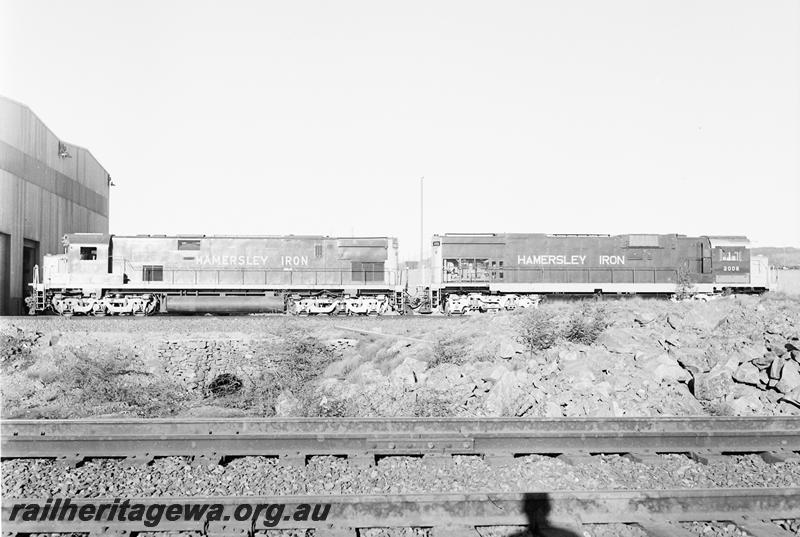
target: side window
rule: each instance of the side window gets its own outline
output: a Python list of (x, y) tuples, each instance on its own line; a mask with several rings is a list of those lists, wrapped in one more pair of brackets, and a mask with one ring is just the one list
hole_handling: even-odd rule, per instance
[(351, 280), (358, 282), (379, 282), (384, 281), (384, 262), (357, 262), (353, 261), (351, 264)]
[(362, 262), (351, 261), (351, 279), (354, 281), (365, 281), (365, 278), (363, 264)]
[(365, 265), (368, 265), (367, 281), (380, 282), (384, 280), (384, 262), (375, 262), (371, 263), (365, 263)]
[(87, 261), (93, 261), (97, 259), (97, 247), (80, 247), (80, 260)]
[(163, 281), (163, 266), (157, 265), (143, 265), (143, 281)]
[(315, 257), (318, 258), (322, 258), (323, 256), (323, 248), (321, 244), (317, 244), (316, 246), (315, 244)]
[(200, 240), (177, 240), (177, 249), (180, 251), (196, 251), (200, 250), (200, 244), (201, 244)]

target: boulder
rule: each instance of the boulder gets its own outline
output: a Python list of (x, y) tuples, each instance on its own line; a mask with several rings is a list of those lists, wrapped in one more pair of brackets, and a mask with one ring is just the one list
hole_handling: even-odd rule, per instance
[(427, 367), (427, 363), (413, 358), (406, 358), (403, 362), (394, 369), (389, 375), (390, 381), (401, 384), (415, 384), (423, 382), (426, 376), (425, 371)]
[(510, 359), (518, 354), (522, 354), (524, 349), (520, 344), (505, 340), (499, 346), (497, 353), (498, 357), (505, 359)]
[(708, 303), (701, 306), (699, 304), (692, 307), (682, 316), (679, 322), (682, 329), (693, 329), (701, 331), (712, 331), (726, 316), (726, 312), (723, 305), (719, 303)]
[(739, 349), (740, 354), (746, 359), (743, 361), (752, 361), (757, 360), (764, 356), (768, 352), (766, 348), (763, 344), (744, 344)]
[(656, 382), (660, 382), (664, 381), (671, 382), (687, 382), (692, 378), (692, 374), (681, 366), (676, 360), (665, 353), (656, 356), (648, 357), (641, 360), (637, 359), (636, 365), (645, 372), (649, 374)]
[(768, 369), (768, 375), (770, 379), (774, 379), (778, 380), (780, 379), (784, 364), (784, 360), (780, 358), (775, 358)]
[(759, 357), (755, 358), (751, 361), (754, 365), (760, 369), (764, 370), (769, 368), (773, 362), (779, 356), (768, 350), (765, 354)]
[(596, 395), (602, 396), (603, 398), (607, 399), (611, 397), (611, 392), (614, 391), (612, 386), (609, 382), (605, 381), (600, 381), (602, 382), (597, 382), (592, 385), (592, 392)]
[(490, 390), (483, 404), (485, 415), (489, 417), (512, 416), (516, 415), (516, 411), (523, 402), (523, 397), (526, 392), (525, 387), (531, 384), (527, 378), (527, 373), (520, 371), (507, 371), (501, 376)]
[(705, 413), (701, 404), (692, 394), (686, 384), (680, 383), (670, 384), (668, 398), (661, 400), (653, 400), (649, 401), (649, 406), (652, 410), (647, 414), (682, 415), (701, 415)]
[(632, 328), (628, 328), (616, 326), (607, 329), (596, 339), (595, 344), (606, 348), (610, 352), (622, 354), (632, 354), (641, 348), (641, 344), (636, 340), (636, 330)]
[(658, 318), (658, 315), (653, 312), (635, 312), (634, 315), (634, 321), (640, 326), (644, 326), (650, 324)]
[(576, 391), (587, 390), (591, 388), (595, 380), (595, 375), (592, 371), (589, 364), (583, 360), (573, 360), (561, 363), (562, 373), (561, 377), (566, 377), (566, 381), (570, 390), (574, 392)]
[(498, 382), (510, 372), (506, 366), (502, 364), (498, 364), (492, 368), (490, 372), (483, 378), (486, 380), (494, 383)]
[(697, 373), (694, 377), (694, 394), (697, 399), (708, 401), (723, 398), (733, 389), (734, 383), (730, 369), (723, 365), (715, 366), (711, 371), (704, 373)]
[(49, 346), (53, 346), (57, 345), (62, 336), (61, 332), (56, 331), (51, 334), (49, 340)]
[(580, 359), (582, 353), (575, 349), (569, 348), (571, 349), (559, 349), (557, 353), (557, 357), (560, 362), (570, 361), (574, 361)]
[(782, 354), (786, 349), (787, 340), (778, 334), (765, 334), (765, 343), (767, 348), (777, 354)]
[(667, 349), (670, 347), (681, 347), (690, 348), (697, 347), (699, 342), (698, 336), (690, 332), (672, 332), (659, 340), (664, 342), (660, 345)]
[(793, 361), (786, 361), (782, 369), (780, 380), (775, 386), (778, 391), (784, 394), (788, 394), (800, 386), (800, 364)]
[(672, 348), (669, 353), (671, 357), (675, 358), (682, 367), (690, 371), (693, 375), (707, 372), (711, 370), (711, 365), (704, 350), (697, 348)]
[(545, 417), (557, 417), (559, 418), (564, 416), (563, 407), (551, 401), (549, 401), (544, 404), (543, 412)]
[(290, 392), (284, 390), (278, 397), (275, 404), (275, 415), (278, 417), (299, 417), (303, 415), (303, 411), (300, 400)]
[(733, 379), (737, 382), (757, 386), (762, 380), (762, 372), (756, 366), (749, 362), (745, 362), (737, 368), (733, 375)]
[(727, 404), (734, 415), (744, 415), (763, 414), (765, 409), (764, 404), (761, 400), (761, 390), (747, 386), (741, 386), (741, 388), (747, 388), (747, 391), (738, 393), (734, 399)]
[(781, 399), (782, 400), (790, 403), (800, 407), (800, 385), (789, 392), (784, 394)]
[(353, 371), (350, 375), (351, 381), (364, 385), (380, 383), (384, 383), (386, 379), (381, 372), (371, 361), (366, 363), (362, 364)]
[(670, 313), (667, 317), (667, 324), (672, 328), (676, 330), (680, 330), (683, 326), (683, 322), (681, 316), (674, 313)]

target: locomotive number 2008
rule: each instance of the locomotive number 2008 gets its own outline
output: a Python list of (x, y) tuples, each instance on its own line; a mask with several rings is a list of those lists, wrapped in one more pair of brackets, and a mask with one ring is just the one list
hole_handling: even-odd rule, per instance
[(740, 271), (740, 267), (738, 266), (723, 266), (722, 269), (726, 272), (736, 272)]

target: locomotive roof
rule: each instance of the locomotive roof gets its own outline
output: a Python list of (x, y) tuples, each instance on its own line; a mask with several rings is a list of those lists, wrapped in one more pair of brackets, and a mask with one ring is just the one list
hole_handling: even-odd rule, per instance
[(108, 243), (111, 236), (112, 235), (100, 233), (72, 233), (64, 235), (63, 241), (71, 244), (93, 244)]
[[(557, 237), (567, 238), (574, 237), (617, 237), (640, 236), (663, 236), (688, 237), (687, 235), (681, 234), (638, 233), (620, 234), (613, 235), (609, 234), (571, 233), (566, 234), (556, 233), (445, 233), (443, 234), (434, 234), (434, 236), (445, 237), (484, 237), (488, 238), (495, 237), (524, 237), (528, 236)], [(718, 243), (727, 242), (740, 244), (743, 243), (749, 243), (749, 239), (745, 236), (732, 235), (726, 236), (699, 235), (698, 237), (705, 237)]]
[(395, 237), (379, 236), (345, 236), (309, 235), (207, 235), (189, 234), (173, 235), (151, 234), (140, 234), (136, 235), (112, 235), (113, 237), (122, 238), (156, 238), (179, 239), (200, 239), (204, 238), (227, 239), (278, 239), (282, 238), (305, 239), (329, 239), (333, 240), (348, 239), (392, 239)]

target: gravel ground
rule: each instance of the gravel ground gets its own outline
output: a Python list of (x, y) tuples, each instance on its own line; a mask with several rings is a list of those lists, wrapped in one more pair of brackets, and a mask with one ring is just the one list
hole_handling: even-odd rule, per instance
[[(701, 537), (751, 537), (751, 535), (729, 522), (691, 522), (679, 524), (682, 528)], [(631, 524), (584, 524), (581, 528), (582, 534), (574, 537), (646, 537), (647, 533), (638, 526)], [(431, 537), (434, 533), (428, 528), (365, 528), (357, 530), (353, 537)], [(481, 537), (533, 537), (526, 527), (514, 526), (477, 527), (477, 534)], [(314, 530), (264, 530), (255, 532), (254, 537), (316, 537)], [(138, 537), (205, 537), (199, 532), (139, 532)], [(800, 519), (775, 521), (776, 527), (787, 531), (791, 535), (800, 535)], [(30, 537), (83, 537), (89, 534), (75, 533), (73, 534), (31, 534)]]
[(204, 496), (380, 494), (474, 492), (482, 491), (517, 492), (537, 490), (644, 489), (758, 487), (800, 487), (800, 462), (768, 464), (755, 455), (730, 457), (705, 466), (681, 455), (664, 455), (660, 465), (640, 464), (619, 456), (597, 456), (594, 463), (572, 466), (557, 459), (533, 455), (516, 459), (512, 464), (496, 467), (489, 466), (481, 458), (460, 456), (442, 462), (426, 458), (392, 457), (381, 459), (376, 467), (364, 468), (352, 465), (345, 459), (332, 457), (313, 457), (305, 468), (279, 466), (275, 459), (256, 457), (236, 458), (224, 466), (193, 466), (187, 457), (158, 458), (149, 466), (125, 466), (114, 459), (94, 459), (77, 468), (70, 468), (45, 459), (11, 460), (2, 462), (2, 494), (6, 498), (61, 496), (86, 497)]
[(582, 527), (584, 531), (584, 537), (647, 537), (647, 533), (639, 527), (635, 525), (623, 524), (587, 524)]
[(752, 537), (751, 534), (739, 528), (734, 524), (726, 522), (687, 522), (679, 525), (690, 532), (702, 537)]

